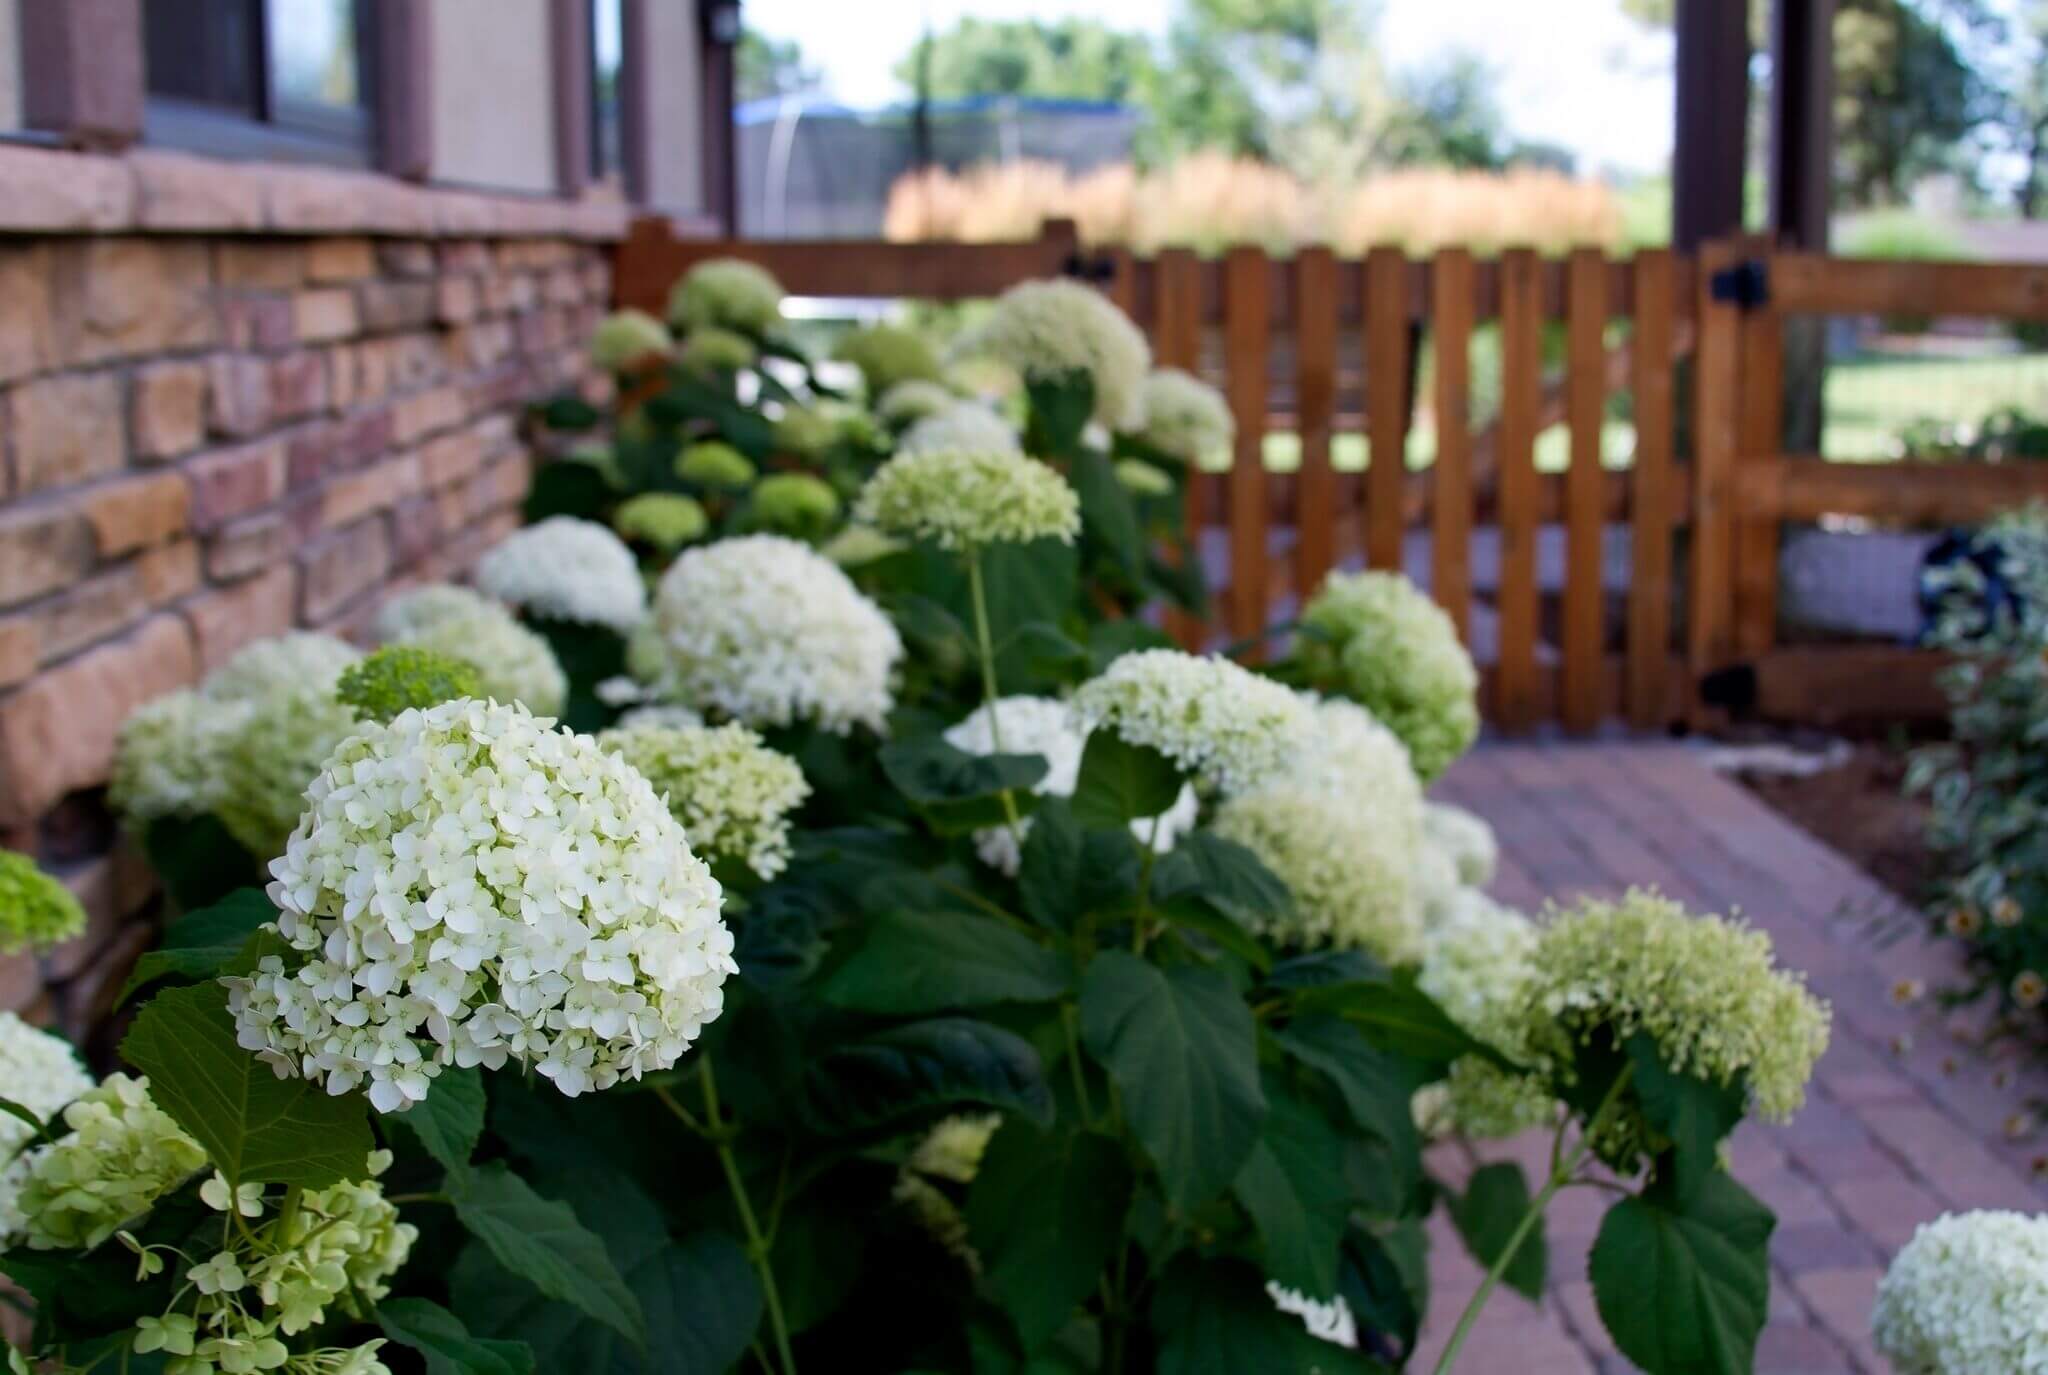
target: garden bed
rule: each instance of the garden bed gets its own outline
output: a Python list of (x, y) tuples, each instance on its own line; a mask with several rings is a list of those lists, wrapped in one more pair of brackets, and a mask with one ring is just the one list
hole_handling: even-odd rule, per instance
[(1921, 901), (1937, 869), (1926, 843), (1928, 807), (1923, 798), (1905, 796), (1903, 787), (1907, 758), (1899, 747), (1873, 742), (1854, 743), (1839, 764), (1808, 774), (1748, 769), (1734, 771), (1734, 777), (1773, 809), (1844, 856), (1909, 904)]

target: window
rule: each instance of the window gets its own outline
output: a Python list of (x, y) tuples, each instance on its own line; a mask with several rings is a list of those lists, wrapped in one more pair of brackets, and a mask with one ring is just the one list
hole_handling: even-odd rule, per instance
[(590, 0), (592, 73), (591, 170), (593, 181), (618, 180), (623, 177), (623, 154), (620, 85), (624, 49), (622, 0)]
[(367, 159), (369, 136), (368, 5), (361, 0), (149, 0), (144, 7), (148, 102), (145, 133), (153, 141), (231, 156), (292, 157), (360, 164)]

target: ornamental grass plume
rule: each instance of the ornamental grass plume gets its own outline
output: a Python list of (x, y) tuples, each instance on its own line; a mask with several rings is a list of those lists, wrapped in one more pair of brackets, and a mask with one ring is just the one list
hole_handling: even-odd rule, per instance
[(0, 850), (0, 955), (14, 955), (26, 950), (45, 951), (83, 933), (86, 923), (85, 912), (75, 896), (61, 882), (41, 870), (30, 857), (10, 850)]
[(206, 1164), (205, 1151), (148, 1097), (148, 1081), (115, 1073), (64, 1108), (65, 1134), (28, 1154), (16, 1201), (22, 1221), (22, 1238), (31, 1249), (94, 1248)]
[(827, 481), (811, 473), (779, 472), (763, 477), (753, 490), (750, 514), (757, 525), (785, 534), (806, 538), (820, 538), (839, 517), (842, 507), (840, 496)]
[(1066, 279), (1023, 282), (1002, 294), (988, 319), (961, 344), (961, 356), (985, 355), (1010, 366), (1031, 382), (1057, 383), (1076, 373), (1086, 374), (1094, 388), (1094, 417), (1112, 429), (1127, 428), (1143, 422), (1141, 387), (1151, 364), (1150, 349), (1138, 328), (1123, 312), (1090, 287)]
[(1158, 750), (1191, 775), (1202, 790), (1227, 794), (1241, 791), (1284, 772), (1295, 758), (1315, 718), (1310, 704), (1291, 690), (1221, 657), (1192, 655), (1178, 650), (1156, 649), (1125, 654), (1077, 691), (1072, 701), (1087, 729), (1109, 729), (1127, 742)]
[[(0, 1085), (5, 1085), (5, 1095), (45, 1123), (55, 1119), (64, 1108), (94, 1089), (95, 1083), (68, 1042), (28, 1024), (11, 1011), (0, 1011)], [(0, 1252), (4, 1252), (26, 1224), (17, 1199), (28, 1172), (28, 1161), (22, 1149), (36, 1136), (36, 1129), (19, 1117), (0, 1112)]]
[(337, 699), (352, 710), (359, 720), (386, 723), (408, 708), (424, 708), (457, 698), (483, 696), (481, 675), (471, 663), (439, 652), (411, 646), (388, 646), (375, 651), (345, 671), (337, 682)]
[(875, 415), (890, 427), (902, 427), (947, 410), (962, 399), (946, 385), (939, 381), (911, 379), (895, 383), (880, 394), (873, 404)]
[[(1640, 1031), (1650, 1035), (1665, 1066), (1724, 1086), (1742, 1083), (1753, 1111), (1765, 1120), (1787, 1121), (1804, 1102), (1806, 1083), (1829, 1038), (1830, 1009), (1807, 991), (1799, 975), (1776, 967), (1767, 933), (1717, 916), (1695, 916), (1652, 890), (1632, 889), (1619, 902), (1590, 899), (1550, 917), (1536, 944), (1528, 1010), (1533, 1020), (1530, 1043), (1536, 1052), (1569, 1064), (1577, 1045), (1600, 1035), (1618, 1046)], [(1610, 1163), (1627, 1159), (1654, 1139), (1639, 1110), (1624, 1106), (1613, 1141), (1599, 1147)]]
[(1047, 538), (1071, 545), (1081, 531), (1079, 497), (1063, 476), (1047, 464), (1014, 451), (937, 451), (899, 453), (885, 462), (866, 482), (855, 505), (855, 519), (904, 538), (928, 540), (949, 551), (968, 551), (1000, 543), (1026, 543)]
[(1478, 733), (1477, 672), (1449, 617), (1401, 574), (1382, 572), (1334, 573), (1311, 598), (1302, 613), (1301, 658), (1315, 684), (1327, 690), (1340, 691), (1363, 704), (1404, 741), (1424, 782), (1432, 781), (1472, 744)]
[[(943, 733), (945, 740), (956, 748), (974, 755), (1005, 754), (1037, 755), (1046, 761), (1047, 772), (1031, 789), (1038, 796), (1070, 797), (1075, 789), (1087, 736), (1074, 712), (1066, 703), (1050, 698), (1016, 695), (983, 704)], [(1168, 812), (1130, 822), (1131, 833), (1159, 853), (1166, 853), (1198, 822), (1199, 800), (1192, 788), (1185, 788)], [(978, 856), (985, 865), (1015, 877), (1021, 865), (1021, 847), (1033, 824), (1030, 816), (1023, 816), (1015, 827), (997, 826), (976, 830), (973, 838)]]
[(643, 311), (629, 308), (612, 312), (601, 321), (593, 333), (590, 346), (591, 363), (599, 370), (614, 374), (628, 372), (650, 359), (666, 357), (673, 348), (673, 340), (665, 324)]
[(991, 408), (977, 401), (954, 400), (945, 407), (914, 421), (898, 438), (894, 450), (898, 454), (938, 451), (1004, 451), (1023, 452), (1021, 438), (1011, 424)]
[(649, 723), (612, 728), (597, 735), (599, 745), (626, 760), (655, 788), (682, 827), (693, 852), (716, 868), (722, 864), (742, 866), (764, 881), (786, 869), (791, 853), (790, 819), (812, 791), (796, 761), (768, 747), (758, 734), (743, 725), (673, 727)]
[(759, 728), (809, 721), (843, 736), (859, 725), (879, 731), (894, 702), (892, 678), (904, 649), (894, 625), (837, 567), (804, 544), (777, 535), (751, 535), (685, 550), (664, 574), (656, 594), (652, 620), (653, 634), (627, 667), (662, 699), (714, 712)]
[(705, 325), (691, 331), (685, 336), (677, 353), (677, 363), (684, 371), (703, 376), (736, 373), (755, 366), (759, 351), (747, 336), (734, 330)]
[(675, 473), (682, 480), (716, 488), (742, 489), (752, 484), (757, 474), (756, 466), (736, 449), (721, 441), (702, 441), (684, 447), (676, 457)]
[(476, 586), (487, 595), (529, 614), (628, 632), (646, 616), (646, 590), (632, 552), (610, 528), (596, 522), (559, 514), (515, 531), (485, 553), (475, 567)]
[(1219, 471), (1229, 468), (1235, 436), (1235, 418), (1220, 390), (1177, 368), (1160, 368), (1146, 375), (1141, 391), (1142, 422), (1130, 432), (1146, 446), (1202, 471)]
[(245, 976), (224, 979), (240, 1042), (284, 1077), (306, 1077), (336, 1095), (364, 1086), (379, 1112), (401, 1111), (422, 1100), (447, 1066), (526, 1064), (570, 1097), (673, 1066), (722, 1009), (722, 983), (735, 968), (718, 885), (646, 778), (590, 738), (552, 729), (520, 706), (467, 699), (403, 715), (349, 738), (307, 790), (307, 812), (271, 869), (272, 928), (289, 948)]
[(499, 702), (520, 702), (537, 715), (552, 716), (562, 712), (568, 697), (567, 677), (546, 640), (517, 621), (503, 606), (466, 588), (437, 583), (403, 594), (384, 605), (374, 626), (380, 640), (437, 652), (473, 663), (481, 677), (482, 695)]
[(884, 322), (858, 328), (839, 340), (833, 356), (856, 367), (863, 376), (869, 398), (878, 398), (903, 382), (935, 383), (942, 377), (941, 361), (925, 336), (911, 327)]
[(662, 554), (672, 554), (678, 549), (703, 537), (709, 530), (709, 519), (702, 505), (695, 498), (673, 492), (645, 492), (625, 500), (613, 511), (612, 528), (622, 539), (642, 544)]
[(1918, 1227), (1912, 1239), (1897, 1253), (1879, 1284), (1872, 1319), (1873, 1341), (1898, 1375), (2048, 1375), (2048, 1217), (2000, 1210), (1945, 1215)]
[(732, 258), (717, 258), (698, 263), (673, 286), (665, 311), (670, 325), (683, 334), (707, 326), (720, 327), (759, 337), (779, 323), (784, 289), (770, 273), (755, 264)]

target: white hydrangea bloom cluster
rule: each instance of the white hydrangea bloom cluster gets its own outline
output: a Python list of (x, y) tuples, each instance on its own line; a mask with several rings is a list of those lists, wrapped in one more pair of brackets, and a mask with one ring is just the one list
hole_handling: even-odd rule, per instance
[(989, 407), (975, 401), (954, 401), (945, 407), (914, 421), (897, 440), (895, 450), (897, 454), (953, 451), (1022, 452), (1021, 438), (1009, 422)]
[[(47, 1122), (65, 1107), (93, 1090), (96, 1085), (67, 1041), (29, 1025), (13, 1012), (0, 1010), (0, 1085), (5, 1085), (5, 1095)], [(29, 1162), (21, 1148), (36, 1134), (29, 1124), (11, 1115), (0, 1114), (0, 1251), (4, 1251), (26, 1223), (17, 1198), (28, 1173)]]
[[(1537, 928), (1527, 918), (1471, 889), (1463, 889), (1425, 930), (1417, 985), (1465, 1031), (1518, 1063), (1530, 1064), (1538, 1058), (1530, 1045), (1524, 1011), (1533, 981)], [(1453, 1130), (1471, 1138), (1505, 1138), (1549, 1119), (1554, 1104), (1542, 1079), (1508, 1072), (1482, 1057), (1466, 1056), (1455, 1062), (1429, 1113), (1417, 1112), (1422, 1127), (1434, 1134)]]
[(898, 453), (875, 471), (862, 488), (855, 511), (856, 520), (904, 537), (929, 539), (947, 550), (976, 549), (990, 544), (1054, 539), (1071, 545), (1081, 531), (1079, 496), (1057, 469), (1013, 450), (929, 450)]
[(486, 695), (494, 700), (521, 703), (538, 715), (553, 716), (563, 711), (568, 695), (567, 677), (546, 641), (517, 620), (498, 603), (470, 589), (437, 583), (398, 596), (381, 608), (374, 630), (383, 643), (407, 645), (442, 653), (468, 662), (478, 669)]
[(280, 688), (310, 683), (332, 685), (343, 671), (363, 657), (361, 651), (338, 637), (316, 632), (295, 631), (276, 637), (258, 640), (244, 647), (204, 681), (201, 692), (213, 701), (237, 701), (265, 696)]
[(240, 1042), (284, 1076), (301, 1075), (342, 1094), (366, 1083), (373, 1106), (389, 1113), (420, 1101), (445, 1066), (529, 1064), (569, 1097), (672, 1066), (722, 1008), (722, 981), (735, 969), (718, 886), (646, 779), (587, 737), (552, 729), (521, 707), (465, 699), (403, 713), (387, 725), (367, 728), (338, 751), (307, 792), (308, 810), (273, 869), (269, 895), (281, 913), (274, 927), (295, 953), (293, 964), (273, 955), (249, 977), (226, 979)]
[(1489, 823), (1467, 809), (1449, 803), (1425, 802), (1423, 820), (1426, 841), (1447, 858), (1459, 884), (1469, 887), (1483, 887), (1491, 882), (1497, 869), (1499, 853), (1497, 840)]
[(516, 531), (483, 555), (475, 569), (477, 585), (484, 593), (520, 610), (560, 620), (602, 626), (625, 634), (646, 616), (646, 591), (634, 554), (612, 529), (602, 524), (567, 516), (554, 516)]
[(684, 275), (671, 290), (666, 311), (669, 324), (683, 332), (709, 326), (738, 330), (755, 336), (766, 332), (779, 321), (784, 290), (774, 276), (758, 265), (734, 258), (719, 258), (701, 262)]
[(702, 727), (706, 724), (700, 713), (688, 707), (656, 704), (637, 706), (622, 713), (616, 724), (617, 729), (652, 727), (683, 729)]
[(358, 727), (354, 711), (337, 698), (334, 679), (317, 679), (306, 683), (278, 685), (265, 695), (246, 699), (239, 718), (221, 725), (218, 738), (224, 742), (218, 756), (219, 794), (213, 811), (241, 845), (258, 858), (276, 855), (301, 813), (303, 790), (336, 746)]
[[(947, 742), (966, 753), (1038, 755), (1047, 761), (1047, 773), (1031, 789), (1035, 795), (1069, 797), (1075, 789), (1087, 734), (1072, 708), (1056, 699), (1018, 695), (996, 699), (993, 707), (985, 703), (944, 733)], [(1133, 821), (1130, 828), (1140, 841), (1150, 841), (1157, 853), (1166, 853), (1197, 823), (1200, 799), (1189, 786), (1166, 813)], [(1021, 843), (1029, 834), (1033, 819), (1026, 816), (1014, 831), (1008, 826), (983, 828), (973, 835), (977, 854), (983, 863), (1013, 877), (1021, 865)]]
[(195, 690), (179, 690), (146, 702), (127, 717), (120, 728), (109, 786), (109, 803), (130, 825), (138, 827), (167, 816), (198, 816), (212, 810), (219, 793), (219, 775), (216, 764), (219, 741), (215, 734), (219, 713)]
[(1147, 375), (1141, 391), (1142, 423), (1134, 433), (1143, 443), (1192, 467), (1208, 471), (1222, 471), (1229, 467), (1235, 435), (1235, 419), (1224, 396), (1216, 388), (1179, 369), (1161, 368)]
[[(661, 578), (651, 622), (659, 637), (659, 662), (652, 685), (657, 695), (762, 728), (809, 720), (842, 735), (860, 725), (879, 730), (893, 705), (892, 676), (903, 653), (901, 638), (885, 614), (857, 590), (840, 568), (797, 540), (762, 534), (724, 540), (684, 552)], [(629, 660), (630, 670), (647, 682), (648, 654)]]
[(880, 394), (874, 405), (876, 416), (890, 426), (904, 426), (949, 409), (961, 400), (954, 391), (941, 382), (918, 378), (910, 378), (893, 384)]
[(2048, 1217), (2007, 1211), (1982, 1211), (1943, 1217), (1921, 1226), (1894, 1259), (1879, 1284), (1872, 1322), (1874, 1342), (1898, 1375), (2048, 1375)]
[(1320, 685), (1340, 689), (1366, 706), (1408, 745), (1416, 769), (1425, 781), (1434, 780), (1474, 742), (1480, 725), (1476, 701), (1479, 674), (1448, 615), (1401, 573), (1332, 573), (1305, 606), (1301, 659)]
[(62, 1114), (68, 1133), (28, 1153), (17, 1197), (23, 1237), (32, 1249), (94, 1248), (206, 1164), (205, 1151), (149, 1098), (147, 1081), (116, 1073), (69, 1104)]
[(1327, 1342), (1347, 1348), (1357, 1348), (1358, 1341), (1355, 1317), (1341, 1294), (1326, 1302), (1314, 1299), (1304, 1294), (1269, 1281), (1266, 1288), (1269, 1296), (1280, 1311), (1300, 1318), (1309, 1334)]
[(753, 730), (734, 722), (718, 727), (694, 726), (624, 725), (598, 735), (598, 744), (624, 758), (652, 784), (682, 825), (691, 848), (709, 863), (727, 861), (744, 865), (765, 881), (782, 872), (791, 857), (790, 818), (812, 791), (796, 761), (768, 747)]
[(1315, 721), (1308, 703), (1291, 690), (1220, 657), (1191, 655), (1177, 650), (1157, 649), (1126, 653), (1076, 692), (1073, 702), (1086, 729), (1108, 728), (1128, 742), (1158, 750), (1194, 777), (1203, 789), (1226, 794), (1241, 791), (1287, 770)]
[(1094, 418), (1114, 429), (1128, 429), (1142, 422), (1142, 385), (1151, 363), (1150, 350), (1141, 330), (1120, 310), (1094, 289), (1069, 279), (1024, 282), (1003, 293), (987, 321), (961, 342), (961, 356), (983, 355), (1012, 367), (1028, 379), (1054, 381), (1071, 372), (1085, 372), (1094, 383)]

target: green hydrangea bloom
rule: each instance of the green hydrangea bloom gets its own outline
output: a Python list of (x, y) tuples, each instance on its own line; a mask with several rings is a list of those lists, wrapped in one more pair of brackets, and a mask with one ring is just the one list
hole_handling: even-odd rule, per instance
[(626, 371), (651, 356), (666, 356), (673, 348), (673, 340), (667, 328), (657, 319), (643, 311), (629, 308), (613, 312), (600, 322), (593, 334), (590, 347), (591, 361), (596, 368), (614, 374)]
[[(1724, 1085), (1744, 1081), (1753, 1110), (1767, 1120), (1785, 1121), (1803, 1104), (1807, 1081), (1829, 1038), (1830, 1009), (1807, 991), (1799, 975), (1776, 968), (1769, 935), (1738, 922), (1689, 914), (1681, 905), (1650, 890), (1634, 889), (1617, 902), (1586, 898), (1575, 908), (1553, 915), (1536, 944), (1527, 1003), (1532, 1047), (1568, 1064), (1575, 1045), (1599, 1034), (1620, 1044), (1639, 1031), (1651, 1035), (1666, 1066)], [(1629, 1161), (1654, 1145), (1654, 1135), (1638, 1109), (1625, 1105), (1615, 1131), (1595, 1146), (1609, 1162)]]
[(645, 544), (663, 553), (670, 553), (704, 536), (709, 528), (709, 521), (702, 505), (694, 498), (677, 493), (649, 492), (628, 499), (613, 512), (613, 529), (624, 539)]
[(1024, 543), (1048, 538), (1071, 544), (1080, 532), (1079, 497), (1063, 476), (1047, 464), (1012, 451), (953, 451), (901, 452), (884, 463), (863, 486), (856, 508), (856, 518), (891, 534), (931, 540), (946, 549), (971, 549), (997, 543)]
[(18, 1198), (28, 1245), (33, 1249), (94, 1248), (206, 1164), (204, 1149), (148, 1097), (147, 1081), (116, 1073), (66, 1108), (62, 1118), (69, 1132), (31, 1155)]
[(843, 441), (863, 441), (875, 438), (878, 433), (873, 418), (864, 412), (841, 403), (826, 401), (806, 407), (789, 406), (774, 425), (774, 441), (779, 451), (805, 457), (817, 457)]
[(945, 385), (939, 382), (912, 379), (894, 384), (874, 402), (876, 417), (892, 427), (902, 427), (947, 410), (961, 399)]
[(682, 480), (714, 487), (737, 489), (751, 485), (757, 474), (756, 466), (735, 448), (721, 441), (705, 441), (685, 446), (675, 460), (675, 472)]
[(419, 646), (395, 645), (379, 649), (343, 672), (335, 693), (341, 703), (351, 708), (360, 721), (388, 722), (409, 708), (425, 708), (453, 699), (484, 696), (481, 675), (471, 662)]
[(797, 762), (771, 748), (751, 729), (736, 723), (715, 727), (628, 726), (601, 732), (597, 743), (624, 758), (663, 795), (672, 814), (681, 822), (692, 852), (714, 864), (724, 861), (745, 866), (762, 879), (772, 879), (786, 867), (790, 856), (790, 816), (810, 796), (810, 788)]
[(734, 258), (718, 258), (699, 263), (672, 287), (666, 310), (669, 323), (681, 333), (712, 325), (759, 336), (779, 322), (783, 288), (771, 274), (757, 265)]
[(28, 856), (0, 849), (0, 955), (11, 955), (26, 949), (44, 950), (82, 934), (86, 923), (85, 913), (76, 898), (62, 883), (42, 871)]
[(1478, 674), (1449, 617), (1405, 577), (1389, 572), (1332, 573), (1303, 610), (1300, 656), (1312, 680), (1322, 689), (1341, 692), (1366, 706), (1407, 745), (1416, 770), (1426, 783), (1441, 775), (1476, 739), (1480, 724), (1476, 701)]
[(546, 640), (513, 617), (504, 607), (467, 588), (437, 583), (405, 593), (385, 605), (376, 621), (377, 638), (387, 643), (411, 645), (472, 663), (481, 677), (482, 695), (499, 702), (520, 702), (536, 715), (559, 715), (569, 695), (567, 677)]
[(130, 714), (120, 727), (109, 786), (109, 802), (126, 825), (135, 830), (166, 816), (195, 817), (209, 812), (217, 801), (219, 785), (216, 762), (223, 713), (220, 707), (194, 690), (179, 690), (149, 701)]
[(1172, 479), (1164, 471), (1140, 459), (1127, 458), (1117, 461), (1114, 467), (1114, 474), (1120, 485), (1134, 494), (1145, 497), (1169, 496), (1173, 490)]
[(699, 374), (732, 373), (751, 367), (757, 359), (757, 349), (745, 335), (713, 326), (705, 326), (692, 331), (684, 338), (678, 356), (678, 364), (688, 371)]
[(354, 711), (337, 697), (334, 680), (280, 686), (248, 703), (247, 712), (225, 737), (218, 763), (223, 787), (215, 811), (225, 828), (252, 854), (264, 861), (281, 853), (304, 808), (304, 792), (337, 746), (356, 731), (359, 723)]
[(855, 366), (862, 373), (869, 397), (879, 397), (894, 386), (906, 381), (936, 382), (941, 376), (941, 365), (936, 353), (924, 336), (914, 329), (897, 324), (879, 323), (854, 330), (839, 341), (834, 356)]
[(751, 509), (755, 520), (766, 528), (799, 535), (819, 535), (838, 518), (841, 508), (840, 497), (825, 480), (809, 473), (773, 473), (762, 479), (754, 490)]

